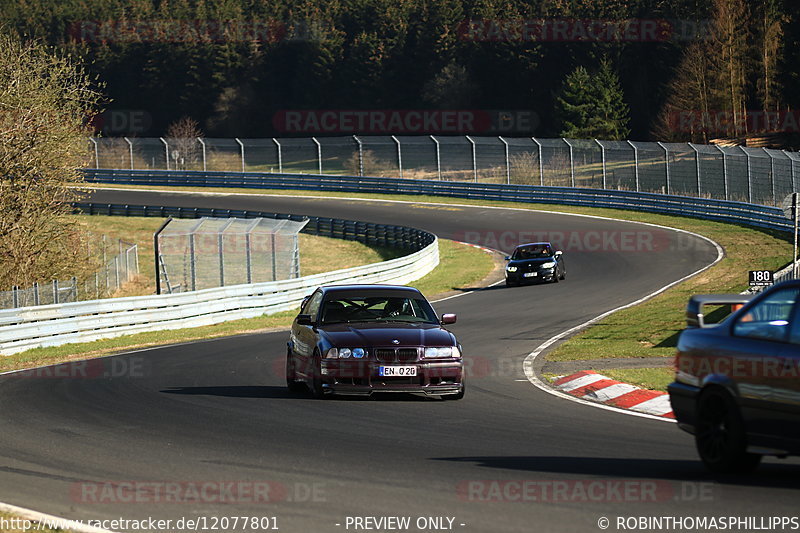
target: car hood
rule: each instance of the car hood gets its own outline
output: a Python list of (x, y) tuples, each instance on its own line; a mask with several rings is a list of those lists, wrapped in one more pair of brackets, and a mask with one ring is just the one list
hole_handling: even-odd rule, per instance
[(541, 258), (521, 260), (512, 260), (508, 262), (508, 265), (515, 266), (538, 266), (544, 263), (556, 261), (555, 257), (548, 257), (546, 258)]
[[(324, 325), (319, 328), (320, 333), (326, 337), (333, 346), (344, 347), (401, 346), (456, 346), (456, 340), (454, 335), (440, 326), (434, 324), (408, 323), (341, 323)], [(395, 339), (398, 343), (394, 343)]]

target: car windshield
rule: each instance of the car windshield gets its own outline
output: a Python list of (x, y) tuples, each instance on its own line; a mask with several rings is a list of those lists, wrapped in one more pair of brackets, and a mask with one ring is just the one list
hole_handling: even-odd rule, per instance
[(327, 324), (347, 322), (401, 322), (438, 323), (435, 313), (428, 302), (424, 298), (380, 296), (368, 297), (338, 297), (334, 295), (329, 299), (325, 301), (322, 311), (322, 323)]
[(530, 246), (518, 247), (514, 252), (512, 258), (514, 260), (521, 260), (543, 258), (552, 256), (551, 248), (546, 245), (534, 245)]

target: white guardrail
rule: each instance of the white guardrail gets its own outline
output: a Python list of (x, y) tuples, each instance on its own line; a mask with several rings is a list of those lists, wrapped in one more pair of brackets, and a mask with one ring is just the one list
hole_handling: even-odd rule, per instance
[(424, 248), (406, 256), (382, 262), (288, 280), (208, 289), (180, 294), (141, 296), (22, 308), (0, 311), (0, 355), (8, 355), (33, 348), (96, 340), (137, 333), (211, 325), (232, 320), (256, 317), (297, 308), (305, 296), (321, 285), (358, 283), (369, 284), (407, 284), (422, 277), (433, 270), (439, 263), (438, 239)]

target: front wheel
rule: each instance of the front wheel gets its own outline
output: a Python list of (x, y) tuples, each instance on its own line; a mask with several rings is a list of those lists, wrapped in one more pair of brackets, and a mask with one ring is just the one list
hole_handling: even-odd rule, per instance
[(301, 392), (303, 388), (303, 384), (297, 381), (294, 362), (290, 348), (287, 352), (286, 365), (286, 378), (287, 388), (290, 393), (294, 393)]
[(738, 408), (730, 394), (720, 389), (713, 388), (703, 392), (698, 399), (695, 433), (696, 447), (702, 461), (709, 470), (716, 473), (747, 473), (757, 468), (762, 455), (747, 453), (747, 439), (745, 425)]
[(321, 362), (321, 356), (319, 352), (315, 350), (313, 360), (314, 369), (313, 367), (311, 385), (310, 383), (309, 389), (313, 397), (317, 399), (323, 399), (325, 396), (325, 392), (322, 385)]

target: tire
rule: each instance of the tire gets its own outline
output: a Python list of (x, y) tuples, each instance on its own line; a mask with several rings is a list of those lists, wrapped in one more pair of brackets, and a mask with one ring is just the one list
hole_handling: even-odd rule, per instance
[(553, 273), (552, 283), (558, 283), (559, 281), (559, 276), (557, 270)]
[(304, 389), (304, 385), (297, 381), (293, 358), (291, 356), (291, 350), (287, 350), (286, 369), (286, 378), (287, 388), (290, 393), (296, 393), (300, 392)]
[(509, 281), (511, 280), (506, 279), (505, 283), (507, 287), (513, 287), (518, 286), (518, 283), (514, 282)]
[(463, 384), (462, 383), (462, 387), (459, 393), (455, 394), (444, 395), (443, 394), (442, 399), (450, 401), (460, 400), (464, 398), (465, 392), (465, 385)]
[(695, 425), (695, 442), (698, 453), (702, 461), (709, 470), (717, 474), (748, 473), (755, 469), (761, 460), (762, 455), (747, 453), (747, 438), (745, 425), (738, 408), (730, 394), (719, 388), (711, 388), (701, 393), (697, 403), (697, 419)]
[(312, 396), (317, 399), (325, 399), (325, 392), (322, 386), (321, 369), (321, 354), (315, 350), (314, 355), (314, 367), (312, 380), (309, 389)]
[(566, 276), (566, 271), (564, 270), (563, 269), (560, 278), (561, 280), (565, 280)]

